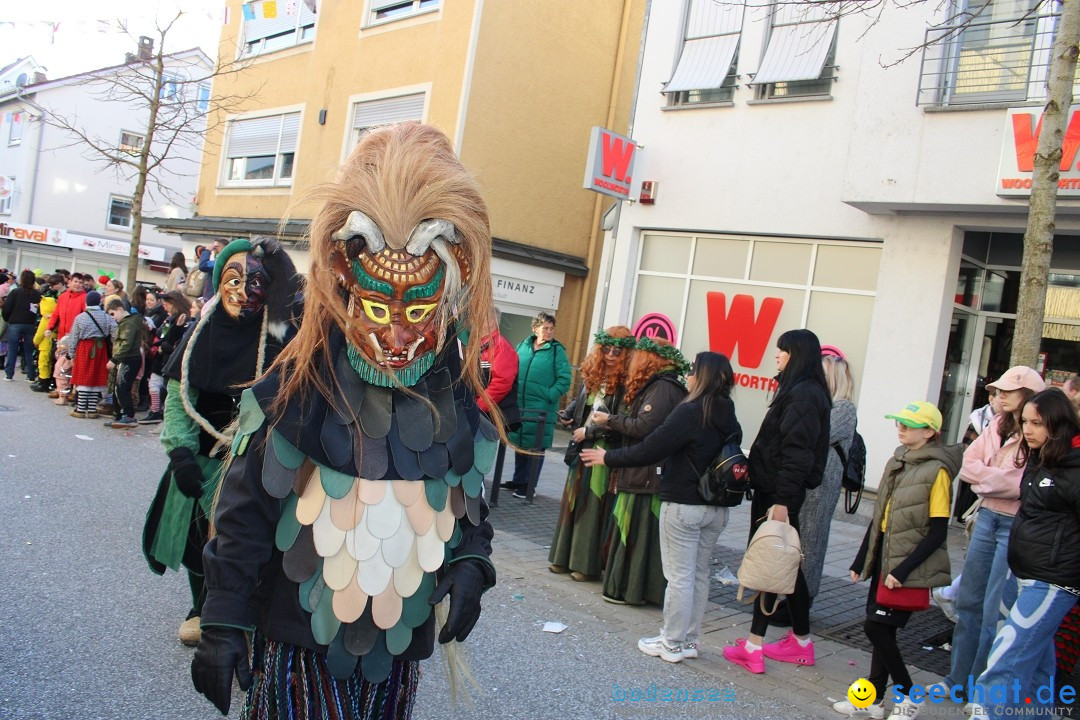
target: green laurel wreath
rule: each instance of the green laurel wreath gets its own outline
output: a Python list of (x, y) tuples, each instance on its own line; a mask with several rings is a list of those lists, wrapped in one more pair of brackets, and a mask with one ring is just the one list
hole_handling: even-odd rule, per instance
[(679, 370), (680, 374), (686, 374), (690, 369), (690, 364), (678, 349), (669, 345), (661, 346), (650, 338), (646, 336), (639, 339), (636, 343), (636, 349), (651, 353), (671, 362)]
[(606, 330), (600, 329), (594, 335), (594, 342), (598, 345), (619, 347), (625, 349), (634, 349), (637, 343), (636, 339), (632, 336), (616, 338), (608, 334)]

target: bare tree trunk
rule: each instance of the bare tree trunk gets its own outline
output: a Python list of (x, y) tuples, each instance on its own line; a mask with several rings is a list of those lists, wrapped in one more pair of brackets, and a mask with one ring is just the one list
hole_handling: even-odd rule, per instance
[(132, 202), (132, 221), (126, 285), (129, 295), (136, 286), (142, 225), (142, 211), (148, 176), (149, 157), (157, 125), (163, 85), (164, 85), (164, 66), (163, 49), (159, 48), (158, 52), (154, 59), (153, 92), (150, 100), (148, 117), (143, 145), (140, 150), (136, 184)]
[(1064, 132), (1073, 98), (1072, 92), (1080, 40), (1080, 0), (1060, 0), (1061, 12), (1054, 41), (1047, 84), (1048, 100), (1043, 113), (1035, 158), (1027, 228), (1025, 234), (1016, 324), (1011, 359), (1011, 365), (1036, 366), (1041, 343), (1045, 308), (1045, 301), (1054, 239), (1056, 204)]

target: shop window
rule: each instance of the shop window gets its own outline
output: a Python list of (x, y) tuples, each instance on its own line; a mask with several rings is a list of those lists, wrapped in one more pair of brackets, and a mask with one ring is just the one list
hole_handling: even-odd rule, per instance
[(771, 8), (769, 38), (764, 55), (751, 83), (756, 86), (758, 99), (773, 99), (785, 97), (830, 96), (837, 69), (835, 61), (837, 18), (833, 9), (826, 3), (803, 3), (775, 2)]
[(413, 120), (421, 122), (424, 118), (425, 93), (421, 92), (393, 97), (357, 102), (353, 104), (352, 117), (352, 147), (354, 147), (368, 130), (377, 126)]
[(674, 273), (685, 274), (689, 265), (691, 246), (691, 238), (683, 236), (647, 235), (644, 240), (641, 258), (641, 270), (652, 272)]
[(315, 34), (316, 13), (314, 0), (292, 0), (286, 2), (280, 1), (271, 3), (259, 1), (243, 3), (244, 22), (243, 31), (244, 36), (243, 55), (252, 56), (284, 49), (313, 41)]
[(15, 112), (7, 114), (7, 119), (9, 120), (8, 137), (8, 145), (15, 145), (21, 143), (21, 139), (23, 130), (23, 126), (27, 118), (26, 112)]
[(133, 155), (139, 154), (145, 141), (145, 136), (138, 133), (126, 131), (121, 131), (118, 148), (121, 152)]
[(366, 24), (370, 25), (385, 22), (389, 22), (437, 10), (441, 4), (441, 0), (370, 0)]
[(737, 82), (736, 72), (740, 34), (742, 29), (744, 9), (742, 4), (719, 4), (709, 0), (689, 0), (685, 28), (677, 66), (671, 78), (666, 84), (663, 91), (668, 97), (671, 106), (696, 105), (731, 101)]
[(808, 279), (813, 245), (806, 243), (764, 242), (754, 247), (751, 266), (750, 279), (755, 281), (805, 285)]
[(817, 287), (833, 287), (873, 291), (876, 287), (876, 282), (879, 270), (880, 252), (879, 248), (850, 245), (819, 245), (814, 270), (813, 284)]
[(726, 269), (728, 273), (737, 273), (741, 276), (749, 256), (751, 243), (743, 239), (733, 239), (718, 237), (699, 237), (696, 241), (693, 266), (693, 275), (715, 276), (722, 269)]
[(223, 184), (234, 186), (262, 186), (291, 185), (292, 181), (299, 127), (300, 112), (236, 120), (229, 123)]
[(107, 224), (110, 229), (127, 229), (131, 227), (132, 223), (132, 202), (131, 198), (115, 196), (111, 196), (109, 202)]
[(16, 184), (16, 178), (13, 176), (0, 177), (0, 215), (12, 215), (14, 197)]

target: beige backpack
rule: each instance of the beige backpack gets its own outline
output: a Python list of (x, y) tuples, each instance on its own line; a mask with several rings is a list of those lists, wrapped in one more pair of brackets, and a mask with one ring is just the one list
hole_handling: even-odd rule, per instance
[[(766, 520), (756, 531), (747, 547), (737, 574), (739, 585), (737, 600), (748, 604), (760, 597), (762, 610), (768, 615), (774, 614), (780, 598), (776, 597), (771, 609), (766, 608), (764, 594), (788, 595), (794, 592), (798, 572), (802, 559), (801, 544), (798, 532), (790, 523), (773, 520), (771, 510)], [(754, 593), (744, 602), (743, 596), (747, 589)]]

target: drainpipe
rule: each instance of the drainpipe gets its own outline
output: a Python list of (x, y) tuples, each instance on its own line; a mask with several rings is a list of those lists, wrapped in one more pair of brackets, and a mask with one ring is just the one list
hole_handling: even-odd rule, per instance
[[(616, 52), (616, 60), (613, 70), (607, 115), (605, 126), (610, 128), (613, 123), (619, 96), (619, 89), (630, 16), (630, 12), (633, 0), (623, 0), (623, 6), (619, 39)], [(587, 333), (585, 328), (587, 311), (591, 304), (592, 295), (588, 292), (590, 285), (588, 276), (585, 278), (579, 300), (579, 310), (575, 328), (575, 337), (571, 358), (574, 365), (580, 364), (587, 342), (583, 343)], [(594, 207), (590, 234), (586, 256), (587, 262), (592, 263), (598, 242), (599, 226), (604, 195), (597, 193), (594, 202)]]

